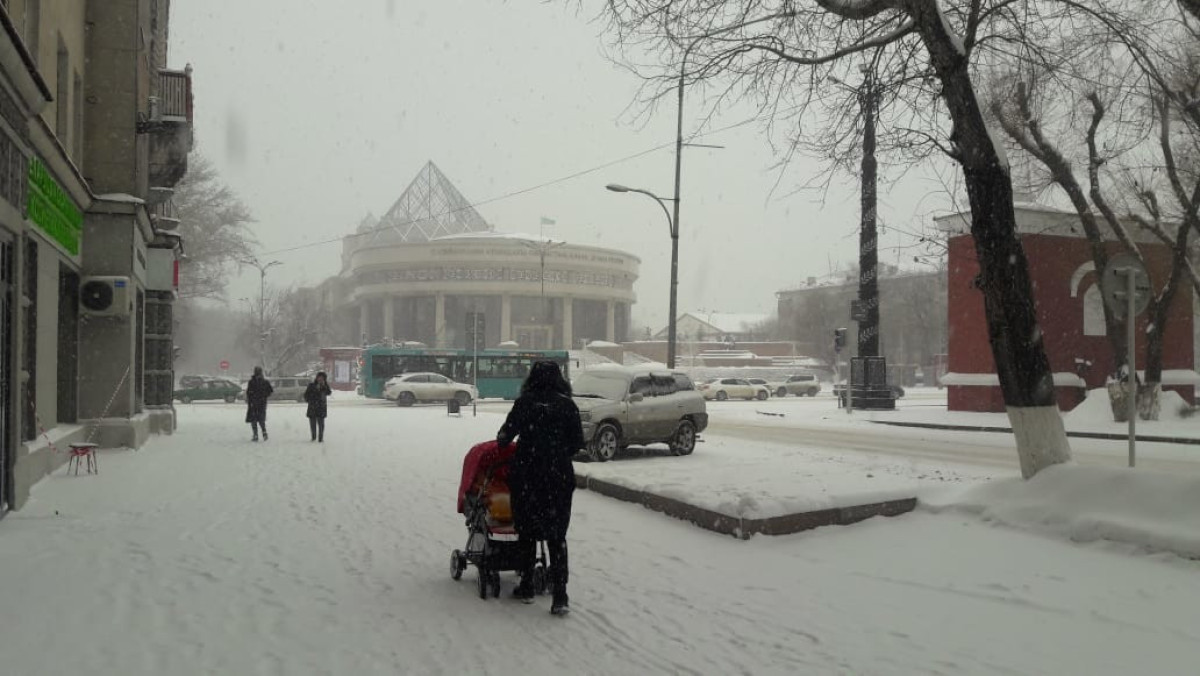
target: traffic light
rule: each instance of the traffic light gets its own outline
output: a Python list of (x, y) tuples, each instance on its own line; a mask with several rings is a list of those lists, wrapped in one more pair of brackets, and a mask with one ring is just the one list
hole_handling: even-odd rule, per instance
[(834, 330), (834, 346), (835, 352), (839, 352), (846, 346), (846, 336), (847, 328), (838, 328)]

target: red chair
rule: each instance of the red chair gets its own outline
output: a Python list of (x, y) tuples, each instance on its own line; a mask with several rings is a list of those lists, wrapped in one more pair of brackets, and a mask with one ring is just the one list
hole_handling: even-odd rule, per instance
[(99, 444), (84, 442), (70, 444), (68, 470), (68, 474), (71, 470), (71, 464), (73, 464), (76, 477), (80, 466), (86, 458), (86, 470), (88, 474), (98, 474), (98, 465), (95, 451)]

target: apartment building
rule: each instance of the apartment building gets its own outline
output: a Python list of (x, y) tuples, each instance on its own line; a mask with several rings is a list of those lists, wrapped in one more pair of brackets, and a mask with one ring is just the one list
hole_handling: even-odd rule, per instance
[(172, 432), (173, 307), (181, 243), (171, 209), (171, 188), (183, 177), (192, 143), (191, 73), (166, 68), (170, 0), (0, 0), (0, 231), (0, 514), (23, 505), (33, 484), (66, 461), (65, 450), (71, 442), (89, 440), (107, 447), (139, 447), (151, 434)]

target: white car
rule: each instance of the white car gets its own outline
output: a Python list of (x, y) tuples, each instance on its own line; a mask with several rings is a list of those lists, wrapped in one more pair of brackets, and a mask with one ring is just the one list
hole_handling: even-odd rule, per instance
[(722, 401), (732, 398), (740, 398), (750, 400), (766, 400), (770, 395), (770, 390), (765, 386), (751, 384), (747, 379), (731, 378), (716, 378), (700, 385), (699, 389), (706, 399)]
[(385, 384), (384, 397), (390, 401), (394, 401), (400, 406), (410, 406), (419, 401), (445, 401), (456, 400), (462, 405), (468, 404), (478, 396), (476, 388), (469, 384), (458, 383), (440, 374), (423, 372), (406, 374), (389, 379)]

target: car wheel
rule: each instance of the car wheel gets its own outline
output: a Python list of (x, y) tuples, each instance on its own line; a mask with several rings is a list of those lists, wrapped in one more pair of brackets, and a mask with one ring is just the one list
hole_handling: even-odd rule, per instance
[(728, 398), (728, 394), (723, 390), (717, 392), (716, 397), (717, 401), (726, 401)]
[(615, 456), (621, 444), (619, 429), (611, 423), (605, 423), (599, 428), (591, 445), (590, 454), (592, 458), (601, 462), (607, 462)]
[(815, 390), (811, 390), (806, 394), (810, 397), (815, 397), (817, 393), (817, 391)]
[(225, 403), (230, 404), (235, 403), (236, 399), (236, 397), (232, 395), (229, 395), (224, 398)]
[(414, 394), (406, 391), (399, 394), (397, 398), (397, 405), (404, 407), (412, 407), (416, 400)]
[(670, 442), (670, 449), (673, 454), (678, 456), (689, 455), (693, 452), (696, 442), (696, 428), (694, 423), (690, 420), (681, 420)]
[(186, 404), (190, 404), (193, 400), (188, 396), (184, 396), (180, 398), (181, 403)]
[(757, 394), (756, 398), (761, 401), (768, 399), (769, 395), (768, 391), (760, 390)]
[(780, 387), (775, 391), (775, 396), (780, 397), (785, 397), (789, 393), (785, 387)]
[(465, 406), (471, 403), (471, 396), (468, 392), (460, 391), (455, 394), (455, 399), (460, 406)]

